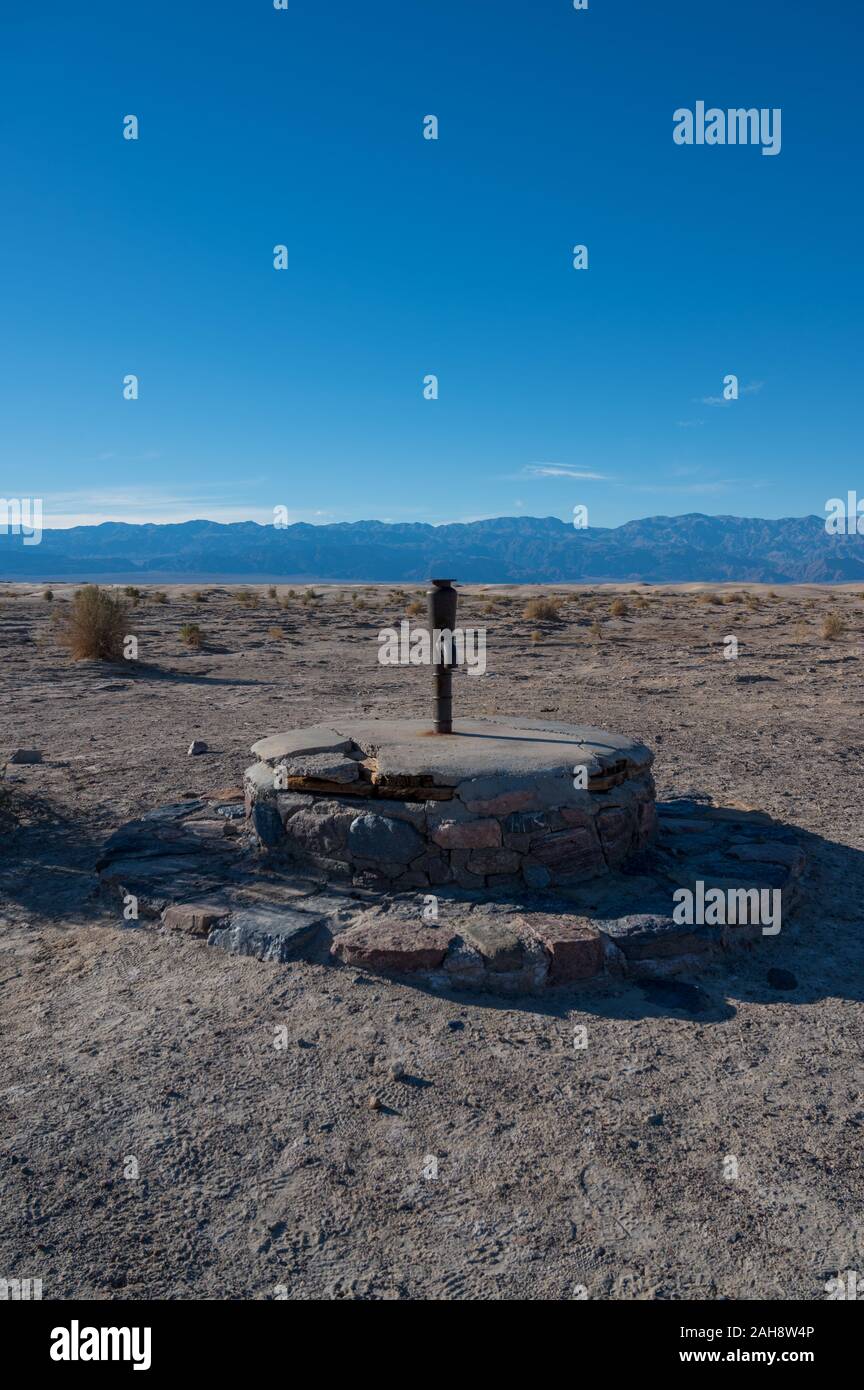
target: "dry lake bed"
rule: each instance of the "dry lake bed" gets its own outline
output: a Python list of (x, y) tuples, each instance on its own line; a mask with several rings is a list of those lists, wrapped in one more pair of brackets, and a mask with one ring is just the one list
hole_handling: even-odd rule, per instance
[[(187, 936), (131, 925), (98, 891), (95, 868), (103, 841), (122, 824), (163, 804), (240, 787), (256, 739), (342, 714), (425, 719), (431, 710), (429, 668), (378, 664), (378, 631), (404, 619), (423, 591), (414, 586), (240, 586), (141, 588), (129, 615), (138, 662), (73, 662), (57, 638), (74, 586), (0, 586), (0, 939), (0, 1277), (41, 1279), (44, 1299), (822, 1299), (834, 1274), (864, 1268), (864, 595), (849, 587), (469, 587), (460, 593), (459, 624), (486, 629), (487, 673), (454, 675), (455, 717), (545, 718), (613, 729), (653, 748), (658, 800), (687, 796), (758, 809), (802, 831), (809, 857), (800, 906), (778, 935), (709, 967), (691, 992), (652, 990), (630, 977), (520, 1000), (442, 994), (325, 963), (272, 964), (226, 954)], [(524, 614), (537, 596), (560, 598), (557, 622)], [(9, 762), (16, 750), (38, 750), (41, 762)], [(738, 659), (724, 659), (730, 635), (738, 638)]]

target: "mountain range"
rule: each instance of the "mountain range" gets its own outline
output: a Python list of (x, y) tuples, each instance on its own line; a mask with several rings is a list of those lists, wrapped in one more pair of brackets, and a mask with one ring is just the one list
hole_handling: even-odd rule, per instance
[(22, 536), (0, 531), (0, 578), (37, 581), (184, 582), (227, 580), (387, 582), (423, 582), (433, 575), (452, 577), (463, 583), (640, 582), (860, 582), (864, 588), (864, 535), (830, 535), (818, 515), (775, 520), (694, 514), (637, 519), (613, 528), (577, 528), (557, 518), (506, 517), (443, 525), (365, 521), (319, 525), (299, 523), (280, 528), (249, 521), (229, 524), (198, 520), (174, 524), (133, 524), (114, 522), (44, 531), (39, 545), (24, 545)]

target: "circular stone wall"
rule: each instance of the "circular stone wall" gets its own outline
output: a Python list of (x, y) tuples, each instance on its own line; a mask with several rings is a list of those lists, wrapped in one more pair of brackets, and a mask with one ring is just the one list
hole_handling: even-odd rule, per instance
[(263, 738), (251, 748), (258, 760), (245, 774), (246, 807), (261, 849), (324, 869), (331, 875), (370, 887), (421, 888), (452, 883), (464, 889), (544, 888), (574, 884), (609, 872), (649, 844), (657, 833), (651, 751), (639, 742), (594, 728), (530, 720), (508, 723), (496, 720), (459, 721), (451, 735), (435, 735), (423, 721), (352, 718)]

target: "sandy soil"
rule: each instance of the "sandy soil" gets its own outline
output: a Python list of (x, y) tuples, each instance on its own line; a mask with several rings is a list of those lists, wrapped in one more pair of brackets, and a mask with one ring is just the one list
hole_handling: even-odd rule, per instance
[[(160, 604), (146, 591), (133, 614), (141, 665), (74, 664), (57, 643), (52, 618), (72, 592), (0, 585), (0, 763), (17, 747), (42, 749), (41, 765), (8, 767), (0, 792), (0, 1136), (0, 1277), (42, 1277), (44, 1298), (539, 1299), (609, 1299), (824, 1298), (825, 1279), (848, 1268), (864, 1273), (862, 922), (864, 915), (862, 595), (847, 589), (713, 589), (731, 602), (706, 603), (696, 586), (626, 593), (627, 615), (609, 617), (614, 589), (564, 589), (566, 622), (554, 627), (522, 617), (527, 591), (463, 592), (460, 622), (488, 628), (488, 675), (455, 678), (456, 714), (523, 714), (594, 723), (641, 737), (655, 749), (659, 796), (702, 794), (762, 808), (807, 830), (811, 858), (802, 907), (777, 937), (699, 977), (712, 1005), (700, 1015), (652, 1003), (636, 982), (614, 982), (520, 1003), (440, 996), (322, 964), (265, 965), (152, 931), (124, 929), (118, 912), (96, 898), (93, 866), (101, 840), (126, 819), (183, 795), (239, 785), (254, 739), (338, 711), (425, 716), (429, 709), (429, 671), (377, 665), (377, 632), (406, 610), (388, 587), (318, 588), (319, 600), (282, 606), (259, 587), (255, 608), (224, 588), (197, 602), (179, 586)], [(201, 626), (206, 646), (190, 650), (178, 636), (187, 621)], [(832, 641), (821, 634), (827, 613), (842, 613), (847, 631)], [(768, 968), (792, 970), (797, 988), (772, 989)], [(722, 660), (724, 635), (740, 638), (739, 660)], [(192, 738), (207, 740), (207, 755), (187, 757)], [(578, 1026), (587, 1025), (588, 1048), (573, 1048)], [(738, 1178), (723, 1175), (727, 1157), (737, 1158)]]

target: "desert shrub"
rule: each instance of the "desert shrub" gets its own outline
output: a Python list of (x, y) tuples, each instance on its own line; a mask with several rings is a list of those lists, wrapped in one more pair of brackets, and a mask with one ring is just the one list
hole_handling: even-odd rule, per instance
[(611, 604), (610, 611), (611, 616), (616, 617), (623, 617), (627, 616), (629, 610), (625, 600), (621, 597), (616, 597)]
[(54, 592), (49, 588), (44, 591), (42, 596), (45, 601), (53, 601), (54, 597)]
[(601, 638), (603, 635), (602, 625), (595, 619), (591, 625), (590, 631), (592, 636), (596, 638)]
[(417, 616), (423, 613), (425, 609), (424, 603), (420, 600), (414, 600), (407, 605), (406, 612), (409, 616)]
[(833, 640), (841, 636), (846, 630), (844, 621), (839, 613), (831, 613), (826, 616), (821, 629), (823, 638), (829, 640)]
[(523, 612), (523, 618), (538, 621), (557, 622), (561, 619), (559, 601), (551, 598), (537, 597), (528, 602)]
[(119, 661), (123, 659), (124, 638), (129, 634), (129, 609), (125, 602), (95, 585), (89, 585), (77, 591), (60, 628), (60, 639), (75, 660), (88, 659)]
[(284, 629), (279, 626), (272, 626), (267, 629), (267, 636), (274, 640), (280, 640), (284, 638), (285, 634)]
[(709, 605), (719, 605), (723, 603), (723, 598), (719, 595), (713, 592), (700, 592), (697, 596), (697, 601)]
[(273, 600), (278, 599), (277, 590), (275, 586), (270, 586), (268, 589), (268, 597)]
[(198, 624), (190, 623), (186, 623), (181, 626), (180, 631), (180, 639), (187, 645), (194, 648), (200, 648), (203, 640), (203, 634), (201, 629)]
[(123, 592), (126, 597), (136, 602), (141, 598), (141, 592), (139, 588), (130, 585), (123, 588)]
[(356, 610), (366, 610), (367, 604), (363, 597), (358, 596), (353, 599), (352, 608)]
[(203, 591), (197, 590), (191, 594), (192, 601), (196, 603), (205, 603), (207, 600), (207, 596)]
[(747, 607), (754, 610), (758, 609), (760, 605), (760, 596), (754, 592), (746, 592), (744, 595), (744, 602)]
[(166, 592), (164, 591), (154, 590), (150, 596), (153, 602), (160, 604), (167, 604), (169, 600)]
[(542, 634), (538, 630), (534, 630), (531, 634), (531, 642), (535, 644), (540, 642), (542, 639)]

